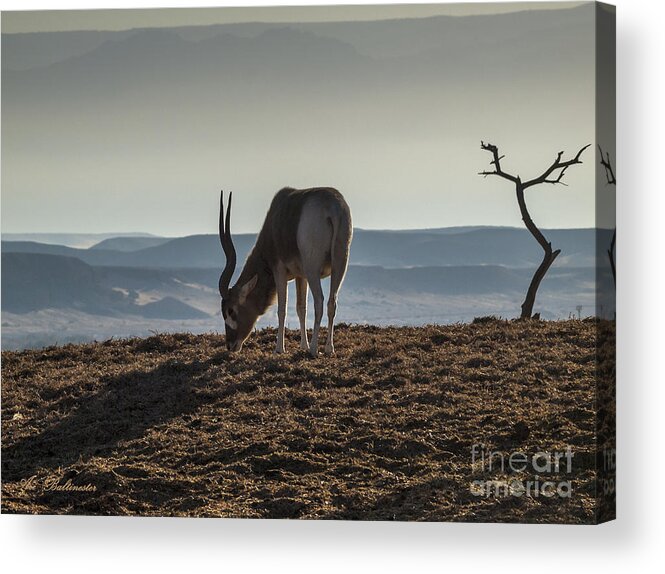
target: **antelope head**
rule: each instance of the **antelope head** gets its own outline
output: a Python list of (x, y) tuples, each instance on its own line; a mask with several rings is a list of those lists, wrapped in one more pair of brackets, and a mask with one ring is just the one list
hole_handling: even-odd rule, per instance
[(226, 257), (226, 265), (219, 279), (219, 290), (221, 298), (221, 310), (225, 323), (226, 341), (227, 349), (233, 352), (239, 351), (251, 332), (253, 327), (261, 313), (261, 310), (251, 295), (257, 285), (258, 275), (254, 274), (250, 279), (241, 284), (240, 280), (234, 287), (229, 287), (231, 279), (236, 267), (236, 253), (230, 230), (230, 217), (232, 193), (229, 194), (229, 202), (224, 222), (223, 191), (220, 198), (219, 235), (221, 245)]

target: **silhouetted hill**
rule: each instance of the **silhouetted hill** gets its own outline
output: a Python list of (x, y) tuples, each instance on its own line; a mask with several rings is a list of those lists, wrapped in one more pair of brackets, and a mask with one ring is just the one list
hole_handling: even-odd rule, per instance
[(81, 249), (86, 249), (95, 245), (109, 238), (121, 240), (122, 239), (135, 239), (155, 237), (147, 233), (125, 233), (121, 232), (107, 233), (10, 233), (1, 234), (2, 241), (23, 242), (34, 242), (47, 244), (58, 245)]
[[(179, 27), (169, 28), (181, 38), (194, 42), (218, 42), (220, 37), (234, 36), (249, 39), (259, 36), (272, 29), (288, 27), (299, 32), (305, 32), (347, 43), (363, 54), (374, 58), (399, 57), (439, 49), (451, 50), (472, 49), (480, 42), (487, 42), (489, 37), (504, 41), (512, 40), (521, 30), (536, 29), (541, 35), (576, 25), (584, 13), (584, 6), (575, 8), (540, 11), (526, 10), (509, 14), (468, 16), (436, 16), (406, 19), (386, 19), (370, 21), (278, 23), (251, 22)], [(5, 70), (21, 70), (42, 67), (89, 53), (110, 42), (118, 43), (145, 31), (140, 29), (119, 31), (105, 31), (93, 30), (69, 32), (50, 32), (2, 34), (2, 63)]]
[(2, 253), (2, 310), (18, 313), (26, 313), (34, 310), (48, 308), (72, 308), (96, 314), (107, 314), (125, 306), (124, 296), (101, 283), (98, 274), (94, 268), (73, 257), (40, 254)]
[(102, 316), (137, 315), (154, 319), (202, 319), (209, 315), (171, 296), (167, 296), (145, 304), (137, 304), (138, 290), (154, 292), (177, 292), (181, 283), (176, 274), (157, 270), (124, 270), (120, 268), (107, 268), (90, 266), (75, 258), (57, 255), (25, 253), (2, 253), (2, 310), (14, 313), (26, 313), (46, 309), (69, 309)]
[(31, 241), (6, 241), (2, 240), (2, 254), (17, 253), (51, 255), (69, 257), (75, 258), (90, 265), (119, 265), (123, 263), (124, 253), (114, 251), (86, 249), (67, 247), (62, 245), (48, 244)]
[(87, 53), (97, 48), (105, 42), (113, 40), (120, 40), (133, 34), (136, 31), (114, 31), (89, 30), (85, 31), (44, 32), (22, 33), (3, 33), (1, 37), (2, 43), (2, 68), (8, 70), (22, 70), (43, 67)]
[(332, 87), (342, 78), (352, 82), (377, 75), (377, 69), (369, 58), (360, 55), (353, 47), (338, 40), (316, 36), (311, 33), (284, 27), (272, 28), (253, 38), (245, 38), (227, 34), (198, 43), (185, 40), (172, 30), (160, 29), (145, 29), (118, 40), (107, 41), (89, 52), (43, 67), (17, 71), (3, 69), (3, 96), (10, 102), (26, 96), (32, 103), (44, 99), (44, 90), (48, 89), (50, 106), (70, 97), (81, 103), (90, 103), (94, 99), (106, 101), (136, 97), (145, 98), (158, 92), (174, 101), (182, 97), (192, 98), (192, 86), (196, 86), (197, 100), (202, 98), (211, 103), (217, 94), (219, 78), (224, 78), (224, 98), (245, 96), (248, 82), (258, 87), (292, 91), (295, 77), (299, 79), (299, 89), (309, 84), (319, 91), (321, 82)]
[[(515, 267), (528, 267), (539, 264), (542, 257), (542, 250), (525, 229), (511, 228), (463, 228), (459, 231), (434, 230), (403, 232), (364, 230), (355, 230), (352, 248), (352, 263), (362, 265), (378, 265), (390, 267), (447, 265), (501, 265)], [(547, 238), (562, 252), (558, 263), (573, 266), (587, 266), (595, 264), (596, 232), (600, 238), (600, 243), (609, 244), (611, 232), (603, 230), (582, 229), (543, 230)]]
[(89, 249), (127, 252), (131, 252), (163, 244), (171, 240), (171, 238), (157, 237), (110, 237), (92, 245)]
[[(64, 35), (31, 36), (33, 50), (43, 52), (42, 67), (19, 55), (25, 40), (18, 35), (3, 36), (3, 101), (10, 106), (26, 101), (61, 110), (65, 101), (87, 106), (102, 101), (139, 109), (157, 93), (163, 105), (204, 107), (212, 118), (219, 113), (219, 101), (247, 104), (297, 98), (299, 102), (324, 95), (336, 103), (341, 95), (394, 95), (396, 74), (419, 86), (441, 86), (443, 79), (486, 84), (503, 72), (496, 63), (520, 56), (514, 70), (516, 80), (546, 68), (551, 76), (582, 74), (578, 62), (586, 49), (579, 31), (594, 15), (588, 5), (569, 10), (529, 11), (497, 16), (445, 17), (369, 22), (250, 25), (252, 32), (242, 31), (242, 25), (212, 27), (206, 32), (171, 29), (140, 29), (114, 35), (106, 33), (98, 39), (72, 36), (72, 48), (54, 47), (66, 41)], [(51, 44), (61, 55), (55, 59), (45, 48)]]
[[(225, 260), (217, 235), (195, 235), (174, 239), (161, 245), (140, 250), (128, 255), (125, 261), (124, 265), (138, 265), (156, 267), (167, 267), (172, 268), (176, 267), (199, 268), (211, 267), (220, 269), (224, 264)], [(238, 256), (238, 260), (243, 262), (256, 239), (256, 235), (252, 234), (234, 235), (234, 240)]]
[(518, 271), (498, 266), (470, 266), (422, 267), (391, 269), (375, 266), (350, 266), (343, 287), (351, 289), (367, 289), (402, 294), (410, 293), (435, 294), (449, 294), (447, 295), (510, 292), (520, 288), (522, 284), (522, 274)]
[[(541, 263), (542, 250), (525, 229), (513, 228), (469, 227), (463, 228), (401, 231), (355, 230), (351, 251), (350, 264), (377, 266), (392, 268), (423, 266), (501, 265), (511, 267), (532, 267)], [(217, 235), (196, 235), (168, 240), (157, 238), (124, 238), (108, 243), (109, 248), (119, 244), (124, 249), (76, 249), (33, 242), (2, 242), (2, 252), (43, 253), (76, 257), (90, 265), (177, 268), (220, 268), (225, 263)], [(595, 265), (597, 247), (602, 258), (611, 240), (611, 230), (577, 229), (543, 230), (547, 238), (562, 252), (557, 261), (558, 266), (586, 267)], [(234, 235), (239, 262), (244, 261), (256, 238), (254, 234)], [(144, 244), (153, 242), (158, 243), (150, 248)]]
[[(79, 308), (86, 302), (97, 301), (102, 292), (108, 295), (114, 290), (112, 300), (119, 304), (128, 302), (117, 296), (117, 292), (134, 293), (161, 293), (170, 298), (191, 296), (192, 290), (197, 289), (207, 292), (213, 302), (218, 300), (216, 288), (220, 270), (211, 268), (146, 269), (142, 268), (87, 265), (74, 258), (54, 255), (3, 253), (3, 310), (12, 311), (59, 307), (68, 301), (71, 306)], [(344, 284), (345, 290), (376, 290), (384, 293), (409, 294), (426, 293), (448, 295), (506, 293), (523, 291), (533, 273), (532, 269), (514, 268), (491, 265), (441, 266), (403, 268), (350, 265)], [(587, 282), (595, 280), (595, 267), (570, 268), (554, 266), (546, 278), (549, 288), (570, 291)], [(117, 307), (118, 311), (131, 312), (126, 307)], [(16, 300), (24, 301), (21, 308), (15, 305)], [(52, 298), (44, 297), (43, 293), (50, 293)]]
[(140, 311), (141, 316), (148, 318), (153, 318), (173, 320), (184, 319), (199, 319), (209, 317), (209, 315), (190, 306), (174, 298), (169, 296), (154, 302), (145, 304), (141, 306)]

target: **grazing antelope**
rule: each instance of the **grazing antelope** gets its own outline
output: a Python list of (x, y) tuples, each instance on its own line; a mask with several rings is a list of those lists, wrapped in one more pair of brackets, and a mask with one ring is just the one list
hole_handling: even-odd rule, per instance
[[(328, 303), (328, 332), (325, 348), (326, 355), (334, 354), (333, 334), (338, 292), (346, 272), (352, 233), (351, 211), (340, 192), (332, 188), (315, 188), (300, 190), (287, 187), (279, 191), (273, 198), (262, 228), (235, 285), (228, 287), (236, 266), (236, 254), (230, 230), (231, 193), (224, 223), (223, 191), (220, 200), (219, 236), (226, 259), (226, 265), (219, 279), (222, 313), (225, 323), (227, 348), (231, 351), (239, 351), (259, 317), (277, 300), (279, 325), (275, 353), (285, 353), (284, 332), (287, 302), (287, 284), (292, 278), (296, 281), (297, 308), (301, 336), (300, 347), (317, 357), (319, 332), (323, 311), (324, 297), (320, 278), (331, 276)], [(307, 285), (313, 293), (315, 316), (311, 342), (308, 346), (306, 326)]]

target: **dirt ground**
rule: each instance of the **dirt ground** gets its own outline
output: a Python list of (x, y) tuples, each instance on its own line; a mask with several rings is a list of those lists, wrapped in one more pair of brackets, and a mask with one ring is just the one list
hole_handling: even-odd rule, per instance
[[(298, 349), (297, 333), (289, 332), (286, 356), (273, 356), (275, 330), (256, 332), (239, 355), (226, 352), (223, 336), (178, 334), (2, 354), (2, 512), (9, 513), (292, 518), (321, 519), (592, 523), (604, 517), (597, 500), (596, 428), (610, 434), (614, 418), (613, 387), (607, 389), (597, 421), (596, 372), (613, 375), (613, 366), (598, 360), (597, 345), (614, 345), (613, 327), (595, 321), (527, 322), (485, 319), (464, 325), (394, 328), (343, 325), (336, 329), (336, 356), (313, 359)], [(534, 480), (534, 470), (488, 469), (472, 459), (472, 445), (503, 453), (573, 452), (572, 468), (543, 473), (540, 480), (571, 481), (571, 496), (483, 496), (473, 489), (474, 480)]]

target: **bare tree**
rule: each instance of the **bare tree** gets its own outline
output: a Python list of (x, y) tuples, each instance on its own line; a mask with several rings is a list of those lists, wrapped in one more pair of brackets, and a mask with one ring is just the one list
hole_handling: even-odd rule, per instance
[(523, 221), (527, 229), (538, 242), (544, 251), (544, 256), (531, 281), (524, 301), (521, 307), (521, 319), (531, 319), (537, 291), (543, 278), (558, 255), (560, 250), (553, 251), (552, 246), (534, 223), (528, 211), (525, 200), (524, 191), (532, 187), (541, 184), (566, 185), (562, 180), (568, 168), (573, 165), (582, 163), (580, 157), (589, 144), (580, 149), (578, 153), (570, 160), (563, 160), (564, 151), (559, 152), (554, 162), (539, 176), (527, 181), (522, 181), (519, 175), (515, 176), (504, 171), (500, 163), (504, 156), (500, 156), (497, 146), (481, 141), (481, 149), (490, 152), (493, 158), (490, 164), (494, 166), (493, 171), (483, 171), (478, 174), (484, 176), (495, 175), (514, 183), (518, 203)]
[[(609, 151), (604, 155), (601, 146), (598, 146), (601, 158), (600, 164), (605, 168), (607, 183), (610, 185), (616, 186), (616, 179), (611, 162)], [(615, 227), (613, 234), (609, 250), (607, 251), (611, 266), (611, 269), (614, 281), (616, 284), (615, 250), (616, 236), (616, 229)]]

